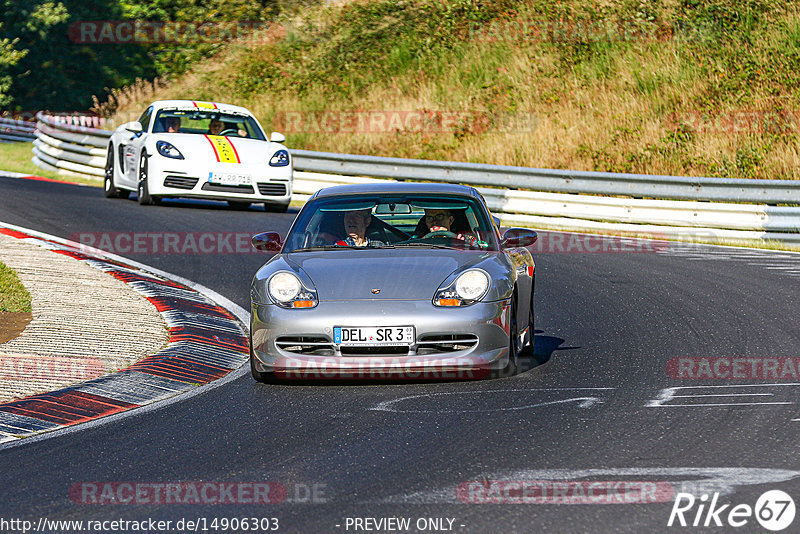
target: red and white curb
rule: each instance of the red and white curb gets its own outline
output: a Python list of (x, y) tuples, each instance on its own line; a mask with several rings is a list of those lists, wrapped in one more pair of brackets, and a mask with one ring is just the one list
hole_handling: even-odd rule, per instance
[(11, 225), (0, 223), (0, 233), (36, 244), (86, 263), (124, 282), (154, 305), (163, 317), (169, 329), (169, 343), (158, 352), (139, 361), (127, 369), (51, 392), (39, 394), (0, 404), (0, 444), (8, 445), (34, 435), (64, 428), (149, 405), (204, 386), (227, 376), (233, 378), (232, 373), (249, 359), (249, 347), (245, 324), (246, 312), (223, 297), (199, 285), (128, 260), (111, 255), (56, 237)]

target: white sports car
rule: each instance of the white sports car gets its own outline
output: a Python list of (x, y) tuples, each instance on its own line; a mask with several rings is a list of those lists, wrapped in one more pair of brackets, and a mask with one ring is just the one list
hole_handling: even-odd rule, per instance
[(234, 208), (246, 208), (255, 202), (263, 203), (268, 211), (287, 211), (291, 196), (293, 173), (292, 158), (283, 143), (286, 136), (274, 131), (268, 140), (259, 123), (249, 111), (242, 107), (219, 103), (184, 100), (154, 101), (136, 121), (125, 123), (115, 130), (109, 141), (104, 183), (106, 197), (127, 198), (132, 191), (137, 191), (139, 204), (154, 204), (164, 197), (177, 197), (225, 200)]

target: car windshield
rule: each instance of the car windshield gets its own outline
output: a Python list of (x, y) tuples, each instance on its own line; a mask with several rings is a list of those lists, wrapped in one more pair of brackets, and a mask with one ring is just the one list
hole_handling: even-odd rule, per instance
[(342, 249), (358, 250), (381, 248), (444, 248), (462, 250), (498, 250), (497, 240), (491, 220), (480, 202), (469, 197), (423, 194), (375, 195), (358, 195), (316, 199), (305, 206), (287, 236), (284, 252)]
[(153, 126), (153, 133), (182, 133), (219, 135), (250, 138), (261, 140), (266, 140), (265, 135), (253, 117), (241, 114), (225, 113), (215, 110), (200, 110), (162, 109), (158, 113)]

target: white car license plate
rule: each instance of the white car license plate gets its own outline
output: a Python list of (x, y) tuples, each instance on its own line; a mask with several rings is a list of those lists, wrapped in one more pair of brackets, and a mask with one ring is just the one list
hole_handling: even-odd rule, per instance
[(208, 182), (211, 183), (221, 185), (249, 185), (252, 183), (251, 176), (246, 174), (227, 173), (213, 172), (209, 172)]
[(333, 330), (334, 332), (334, 343), (338, 345), (351, 346), (407, 346), (413, 344), (415, 339), (415, 330), (413, 326), (404, 326), (360, 327), (349, 327), (335, 326)]

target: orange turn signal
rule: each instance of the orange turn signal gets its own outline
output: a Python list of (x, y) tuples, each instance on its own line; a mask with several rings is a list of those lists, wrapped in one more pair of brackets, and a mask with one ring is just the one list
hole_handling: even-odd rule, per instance
[(314, 301), (312, 300), (299, 300), (293, 302), (292, 305), (295, 308), (309, 308), (314, 306)]
[(439, 306), (459, 306), (461, 302), (459, 299), (439, 299), (438, 302)]

